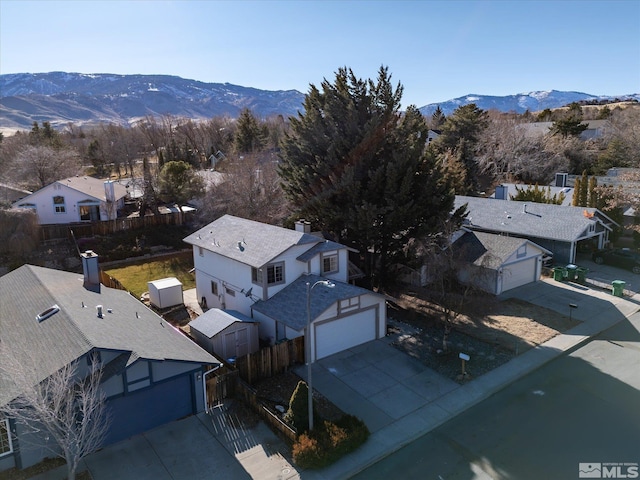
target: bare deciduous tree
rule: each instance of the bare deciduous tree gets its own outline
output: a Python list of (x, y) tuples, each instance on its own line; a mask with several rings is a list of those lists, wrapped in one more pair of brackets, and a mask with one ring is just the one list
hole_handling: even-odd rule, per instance
[(78, 172), (80, 166), (79, 157), (75, 151), (68, 149), (59, 149), (47, 146), (35, 146), (31, 145), (27, 146), (18, 153), (14, 166), (18, 173), (17, 178), (19, 178), (24, 182), (25, 186), (30, 187), (35, 190), (46, 186), (55, 181), (74, 175)]
[(0, 351), (0, 374), (10, 378), (15, 386), (16, 398), (0, 406), (0, 414), (20, 424), (29, 435), (20, 437), (24, 444), (26, 438), (36, 446), (44, 448), (67, 461), (68, 480), (73, 480), (80, 461), (86, 456), (101, 447), (108, 431), (110, 420), (105, 401), (105, 394), (101, 387), (102, 371), (101, 366), (95, 357), (87, 372), (82, 372), (78, 361), (72, 362), (40, 382), (32, 383), (37, 375), (36, 371), (15, 360), (8, 351)]

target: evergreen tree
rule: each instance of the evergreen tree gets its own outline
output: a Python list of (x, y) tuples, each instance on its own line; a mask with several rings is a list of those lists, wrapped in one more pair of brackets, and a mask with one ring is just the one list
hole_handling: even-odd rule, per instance
[(436, 150), (442, 155), (446, 152), (450, 152), (465, 166), (467, 181), (463, 191), (455, 190), (460, 194), (477, 192), (479, 181), (478, 177), (479, 169), (475, 157), (475, 151), (479, 141), (480, 135), (488, 125), (487, 113), (479, 108), (473, 103), (457, 108), (446, 120), (442, 128), (441, 134), (433, 143)]
[(284, 420), (295, 428), (297, 432), (301, 433), (308, 430), (309, 422), (308, 399), (309, 392), (307, 384), (303, 381), (299, 381), (290, 399), (289, 407), (285, 415)]
[(578, 193), (578, 206), (588, 206), (588, 191), (589, 183), (587, 173), (585, 169), (582, 175), (580, 183), (580, 189)]
[(574, 188), (572, 200), (572, 206), (580, 206), (579, 202), (580, 202), (581, 179), (579, 177), (575, 179), (574, 184)]
[(588, 181), (587, 198), (587, 206), (589, 207), (598, 208), (597, 177), (591, 176)]
[(565, 199), (565, 195), (561, 192), (553, 195), (551, 193), (551, 187), (541, 188), (536, 183), (534, 187), (530, 185), (526, 188), (518, 188), (516, 185), (516, 195), (512, 195), (510, 196), (512, 200), (521, 201), (529, 201), (537, 203), (541, 203), (561, 205)]
[(160, 188), (160, 192), (166, 201), (175, 201), (182, 212), (182, 204), (194, 198), (200, 197), (204, 194), (205, 188), (203, 179), (194, 172), (188, 163), (181, 161), (170, 161), (165, 164), (161, 170), (159, 180)]
[(443, 112), (440, 107), (441, 106), (437, 106), (436, 110), (432, 114), (430, 126), (432, 130), (438, 130), (442, 127), (445, 122), (446, 118)]
[(551, 132), (555, 135), (559, 134), (564, 138), (571, 136), (579, 137), (582, 132), (588, 128), (587, 124), (582, 123), (583, 114), (582, 113), (582, 109), (580, 105), (574, 102), (575, 103), (570, 104), (568, 111), (560, 118), (553, 122), (551, 128)]
[(399, 83), (394, 90), (387, 68), (381, 67), (377, 81), (358, 79), (349, 68), (339, 68), (334, 84), (324, 79), (320, 90), (312, 84), (304, 103), (304, 112), (291, 119), (291, 133), (286, 135), (282, 145), (279, 170), (285, 193), (294, 206), (296, 215), (311, 221), (323, 230), (333, 233), (335, 238), (358, 249), (361, 253), (372, 252), (377, 260), (366, 262), (365, 267), (375, 284), (388, 283), (387, 267), (400, 252), (408, 239), (434, 232), (452, 210), (454, 197), (433, 154), (428, 154), (425, 148), (427, 125), (417, 108), (410, 106), (402, 116), (399, 112), (403, 87)]
[(260, 126), (259, 122), (249, 109), (246, 108), (242, 110), (237, 121), (237, 127), (234, 140), (235, 148), (238, 153), (252, 153), (260, 150), (266, 142), (266, 132), (264, 128)]

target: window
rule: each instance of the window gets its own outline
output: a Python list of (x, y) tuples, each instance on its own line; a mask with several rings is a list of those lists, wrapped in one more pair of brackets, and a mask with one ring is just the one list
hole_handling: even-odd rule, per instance
[(225, 292), (230, 296), (235, 297), (236, 292), (228, 287), (225, 287)]
[(218, 285), (217, 281), (211, 281), (211, 292), (212, 294), (217, 296), (218, 294)]
[(326, 254), (322, 256), (322, 273), (325, 274), (330, 273), (334, 273), (338, 271), (338, 253), (329, 253), (331, 254)]
[(54, 209), (55, 213), (66, 213), (65, 202), (65, 200), (63, 196), (54, 196), (53, 199)]
[(9, 425), (9, 420), (0, 418), (0, 457), (12, 453), (13, 451), (11, 436)]
[(280, 263), (268, 265), (262, 269), (252, 268), (252, 282), (259, 285), (264, 285), (264, 272), (266, 272), (266, 281), (267, 285), (273, 285), (281, 283), (284, 283), (284, 262), (280, 262)]
[(339, 311), (340, 313), (349, 311), (356, 310), (360, 307), (360, 297), (353, 297), (348, 299), (340, 300), (339, 305)]

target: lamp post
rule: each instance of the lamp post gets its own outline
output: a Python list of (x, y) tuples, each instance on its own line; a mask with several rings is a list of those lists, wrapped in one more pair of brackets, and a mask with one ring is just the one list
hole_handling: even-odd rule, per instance
[(309, 431), (313, 431), (313, 397), (312, 374), (311, 336), (311, 292), (313, 288), (319, 285), (322, 285), (328, 288), (332, 288), (336, 285), (328, 280), (320, 280), (312, 284), (309, 282), (306, 283), (307, 291), (307, 325), (305, 337), (306, 337), (307, 363), (308, 389), (308, 407), (309, 427)]

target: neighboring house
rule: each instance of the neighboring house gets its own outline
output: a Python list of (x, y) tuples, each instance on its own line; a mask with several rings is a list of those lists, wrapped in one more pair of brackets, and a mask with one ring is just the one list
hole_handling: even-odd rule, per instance
[[(320, 285), (312, 291), (312, 339), (319, 348), (311, 347), (315, 359), (339, 351), (323, 344), (334, 341), (341, 350), (386, 335), (386, 297), (370, 291), (349, 285), (350, 273), (348, 258), (349, 247), (310, 234), (310, 224), (297, 221), (295, 230), (288, 229), (226, 215), (187, 237), (184, 242), (193, 245), (197, 295), (204, 307), (210, 308), (231, 309), (260, 321), (260, 338), (271, 343), (301, 335), (300, 323), (307, 321), (306, 315), (299, 319), (299, 307), (306, 304), (306, 285), (312, 285), (321, 278), (335, 282), (336, 286), (330, 289)], [(318, 303), (325, 298), (331, 299), (322, 311), (318, 311)], [(275, 304), (284, 309), (275, 316), (271, 314), (271, 307)], [(363, 324), (367, 324), (366, 335), (358, 331)], [(319, 341), (313, 333), (322, 330)], [(287, 304), (287, 298), (292, 298), (292, 304)]]
[(236, 311), (230, 310), (225, 311), (214, 308), (208, 310), (189, 323), (191, 335), (201, 347), (220, 358), (227, 360), (256, 352), (259, 347), (259, 337), (258, 322)]
[(127, 195), (127, 187), (112, 181), (106, 181), (84, 176), (77, 176), (57, 181), (29, 195), (14, 203), (13, 207), (33, 209), (37, 214), (39, 224), (69, 224), (79, 222), (91, 222), (113, 220), (117, 218), (118, 210), (124, 207), (124, 199)]
[[(550, 133), (553, 126), (553, 122), (533, 122), (531, 123), (524, 123), (516, 126), (516, 130), (522, 133), (525, 138), (533, 138), (546, 135)], [(584, 120), (582, 123), (587, 125), (587, 127), (580, 135), (580, 139), (585, 140), (601, 138), (608, 123), (608, 120)]]
[[(25, 368), (30, 381), (37, 385), (64, 366), (76, 361), (81, 371), (96, 354), (104, 366), (102, 383), (112, 420), (105, 443), (109, 444), (205, 409), (205, 394), (202, 379), (204, 367), (220, 362), (125, 291), (108, 288), (99, 284), (97, 257), (92, 251), (81, 254), (85, 275), (26, 265), (0, 277), (0, 341), (3, 349)], [(0, 419), (0, 471), (14, 467), (23, 469), (52, 454), (41, 448), (34, 448), (26, 440), (24, 427), (9, 419)], [(0, 404), (10, 402), (21, 394), (7, 376), (0, 375)], [(39, 319), (39, 315), (49, 310), (52, 314)]]
[(542, 271), (543, 256), (552, 253), (527, 239), (466, 230), (452, 245), (454, 251), (467, 266), (463, 266), (458, 272), (458, 278), (463, 283), (470, 283), (487, 292), (497, 295), (520, 286), (539, 281)]
[(433, 130), (429, 129), (427, 135), (427, 146), (441, 135), (442, 131), (440, 130)]
[(603, 248), (609, 243), (609, 234), (617, 224), (598, 209), (592, 208), (512, 201), (476, 197), (456, 196), (455, 209), (467, 203), (468, 215), (464, 226), (472, 230), (529, 239), (536, 244), (552, 252), (556, 263), (574, 263), (578, 244), (585, 243), (591, 248)]
[[(558, 199), (562, 193), (565, 197), (561, 205), (572, 206), (574, 188), (571, 183), (571, 187), (568, 183), (568, 173), (556, 173), (553, 185), (539, 185), (538, 188), (550, 193), (551, 197), (556, 196)], [(522, 190), (526, 191), (530, 188), (535, 188), (535, 185), (521, 184), (503, 183), (495, 187), (495, 192), (489, 197), (500, 200), (510, 200), (518, 194), (518, 190)]]

